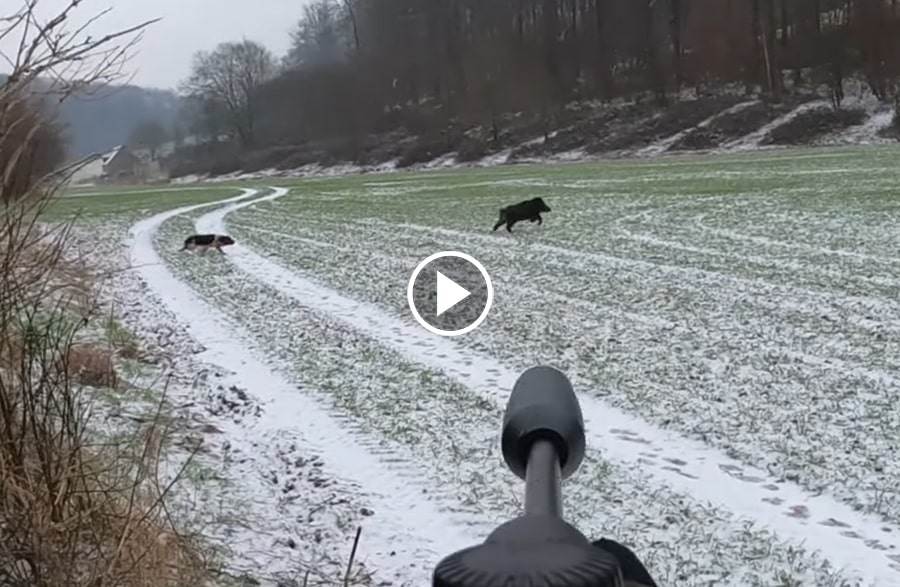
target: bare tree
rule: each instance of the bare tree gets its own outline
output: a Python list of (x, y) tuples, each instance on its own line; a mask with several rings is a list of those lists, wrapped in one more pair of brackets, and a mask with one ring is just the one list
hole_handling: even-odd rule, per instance
[(781, 0), (781, 43), (782, 49), (786, 49), (789, 43), (790, 37), (792, 33), (792, 25), (790, 19), (789, 0)]
[(656, 15), (660, 4), (655, 0), (642, 0), (641, 5), (642, 15), (642, 28), (643, 46), (641, 52), (641, 60), (648, 73), (648, 84), (653, 91), (658, 104), (665, 104), (667, 99), (666, 94), (666, 79), (660, 59), (658, 45), (658, 33), (656, 23)]
[[(579, 0), (377, 0), (317, 0), (303, 9), (288, 62), (293, 67), (266, 87), (263, 127), (281, 142), (300, 142), (313, 137), (340, 142), (350, 133), (361, 137), (393, 127), (420, 136), (460, 136), (454, 125), (489, 125), (499, 138), (506, 115), (520, 112), (542, 117), (551, 131), (565, 102), (579, 99), (637, 97), (651, 90), (662, 101), (672, 89), (691, 83), (700, 95), (728, 82), (744, 82), (749, 93), (761, 89), (776, 98), (782, 94), (784, 69), (796, 71), (794, 88), (813, 90), (827, 76), (839, 102), (843, 78), (865, 72), (874, 91), (885, 98), (897, 76), (899, 21), (894, 0)], [(227, 108), (222, 100), (198, 110), (209, 129)]]
[(227, 115), (227, 121), (230, 128), (244, 146), (252, 146), (254, 142), (256, 119), (255, 99), (261, 86), (273, 76), (275, 71), (274, 58), (268, 49), (253, 41), (245, 40), (238, 43), (222, 43), (213, 52), (200, 52), (195, 55), (192, 74), (182, 85), (182, 93), (214, 108), (221, 108)]
[[(0, 19), (0, 40), (15, 39), (16, 53), (10, 54), (0, 51), (0, 63), (5, 63), (10, 72), (0, 89), (0, 192), (3, 201), (9, 203), (26, 193), (39, 178), (34, 177), (35, 170), (48, 172), (47, 165), (41, 165), (35, 158), (57, 132), (53, 132), (53, 122), (47, 118), (46, 102), (48, 97), (59, 103), (75, 93), (96, 89), (125, 78), (124, 69), (145, 28), (156, 21), (148, 21), (123, 30), (96, 37), (86, 34), (85, 29), (106, 15), (110, 10), (102, 11), (80, 27), (70, 28), (71, 15), (78, 7), (81, 0), (71, 0), (48, 20), (41, 20), (37, 14), (38, 0), (29, 0), (13, 13)], [(37, 166), (23, 165), (27, 160)]]
[(69, 20), (82, 0), (68, 0), (48, 21), (38, 17), (37, 0), (26, 0), (17, 11), (0, 16), (0, 38), (15, 39), (13, 54), (0, 54), (10, 76), (0, 85), (0, 269), (0, 492), (0, 584), (41, 587), (118, 585), (124, 587), (146, 586), (148, 577), (165, 584), (205, 584), (208, 578), (187, 535), (171, 525), (166, 503), (171, 487), (156, 474), (167, 435), (156, 420), (113, 450), (92, 442), (88, 386), (113, 386), (116, 378), (110, 355), (73, 342), (93, 310), (89, 269), (73, 258), (69, 224), (50, 225), (42, 214), (73, 168), (59, 169), (41, 143), (56, 132), (46, 106), (83, 90), (123, 79), (126, 62), (146, 24), (94, 38)]
[[(779, 50), (776, 43), (777, 29), (777, 21), (775, 0), (766, 0), (765, 6), (766, 16), (766, 26), (763, 43), (766, 67), (768, 87), (771, 95), (777, 99), (781, 98), (783, 87)], [(782, 32), (785, 36), (788, 32), (784, 30)]]
[(146, 120), (136, 125), (130, 133), (129, 143), (134, 147), (148, 149), (152, 160), (156, 160), (158, 150), (162, 146), (169, 140), (169, 134), (166, 129), (159, 121), (153, 120)]
[(285, 66), (290, 67), (315, 67), (338, 63), (346, 57), (348, 46), (348, 38), (353, 34), (358, 51), (358, 31), (352, 31), (352, 6), (348, 3), (340, 4), (335, 0), (316, 0), (304, 7), (304, 14), (291, 36), (291, 46), (285, 58)]
[(612, 68), (613, 64), (608, 37), (608, 29), (610, 25), (607, 10), (609, 4), (608, 0), (595, 0), (593, 5), (596, 40), (596, 52), (595, 69), (598, 80), (598, 85), (602, 97), (609, 98), (613, 95), (613, 81)]

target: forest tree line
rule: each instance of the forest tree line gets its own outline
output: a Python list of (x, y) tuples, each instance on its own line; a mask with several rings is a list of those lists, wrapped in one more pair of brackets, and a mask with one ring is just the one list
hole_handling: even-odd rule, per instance
[(731, 87), (779, 101), (785, 93), (827, 89), (836, 108), (840, 107), (847, 78), (860, 77), (880, 101), (897, 100), (900, 75), (900, 0), (316, 0), (303, 8), (288, 54), (278, 61), (266, 49), (250, 41), (222, 44), (213, 52), (196, 55), (192, 76), (181, 87), (190, 105), (191, 132), (208, 137), (232, 136), (245, 147), (356, 137), (402, 127), (415, 134), (434, 132), (452, 125), (496, 127), (499, 116), (525, 111), (550, 117), (567, 102), (582, 100), (608, 101), (622, 97), (656, 100), (661, 107), (687, 92), (703, 95)]

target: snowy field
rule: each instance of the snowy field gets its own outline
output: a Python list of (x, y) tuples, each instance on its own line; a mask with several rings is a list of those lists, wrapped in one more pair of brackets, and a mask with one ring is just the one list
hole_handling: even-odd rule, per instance
[[(534, 364), (551, 364), (568, 373), (579, 393), (588, 429), (588, 454), (581, 469), (564, 487), (566, 517), (590, 537), (615, 537), (637, 550), (661, 585), (900, 585), (900, 406), (900, 148), (870, 147), (605, 163), (453, 170), (112, 192), (107, 187), (59, 200), (57, 215), (80, 211), (85, 242), (101, 228), (110, 238), (95, 251), (99, 263), (136, 268), (115, 278), (111, 295), (126, 300), (126, 324), (175, 358), (167, 364), (190, 404), (217, 423), (207, 459), (219, 472), (220, 494), (203, 497), (207, 506), (226, 495), (248, 520), (225, 537), (250, 572), (261, 567), (281, 576), (307, 564), (340, 567), (358, 524), (363, 527), (359, 558), (377, 584), (428, 586), (431, 569), (443, 555), (481, 541), (495, 525), (519, 512), (522, 486), (504, 467), (498, 449), (502, 409), (517, 375)], [(435, 337), (413, 322), (406, 305), (406, 281), (419, 260), (440, 250), (460, 250), (480, 259), (492, 276), (496, 296), (490, 316), (476, 331), (457, 340)], [(490, 231), (500, 206), (542, 196), (553, 210), (542, 225), (519, 224), (511, 234)], [(186, 234), (228, 231), (239, 243), (224, 256), (178, 253)]]

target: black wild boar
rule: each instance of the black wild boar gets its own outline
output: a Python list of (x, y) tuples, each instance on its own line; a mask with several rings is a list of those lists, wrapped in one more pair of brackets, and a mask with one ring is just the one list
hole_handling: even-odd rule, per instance
[(543, 212), (550, 212), (551, 210), (543, 200), (542, 198), (538, 197), (533, 199), (525, 201), (503, 208), (499, 212), (499, 218), (492, 231), (495, 231), (505, 223), (508, 232), (512, 232), (512, 226), (518, 222), (526, 220), (533, 222), (537, 222), (540, 226), (543, 221), (540, 215)]

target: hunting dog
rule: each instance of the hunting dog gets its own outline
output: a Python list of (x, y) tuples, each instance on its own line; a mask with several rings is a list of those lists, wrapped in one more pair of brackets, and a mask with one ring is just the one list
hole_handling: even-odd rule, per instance
[(202, 235), (192, 235), (185, 240), (181, 251), (189, 250), (190, 251), (198, 250), (204, 255), (209, 249), (213, 248), (224, 254), (222, 247), (235, 244), (235, 242), (231, 237), (224, 235), (204, 234)]
[(533, 223), (537, 221), (540, 226), (543, 221), (540, 215), (543, 212), (551, 212), (551, 209), (547, 205), (542, 198), (538, 197), (533, 199), (525, 201), (500, 209), (499, 214), (499, 218), (492, 231), (495, 231), (505, 223), (508, 232), (512, 232), (512, 226), (518, 222), (528, 220)]

